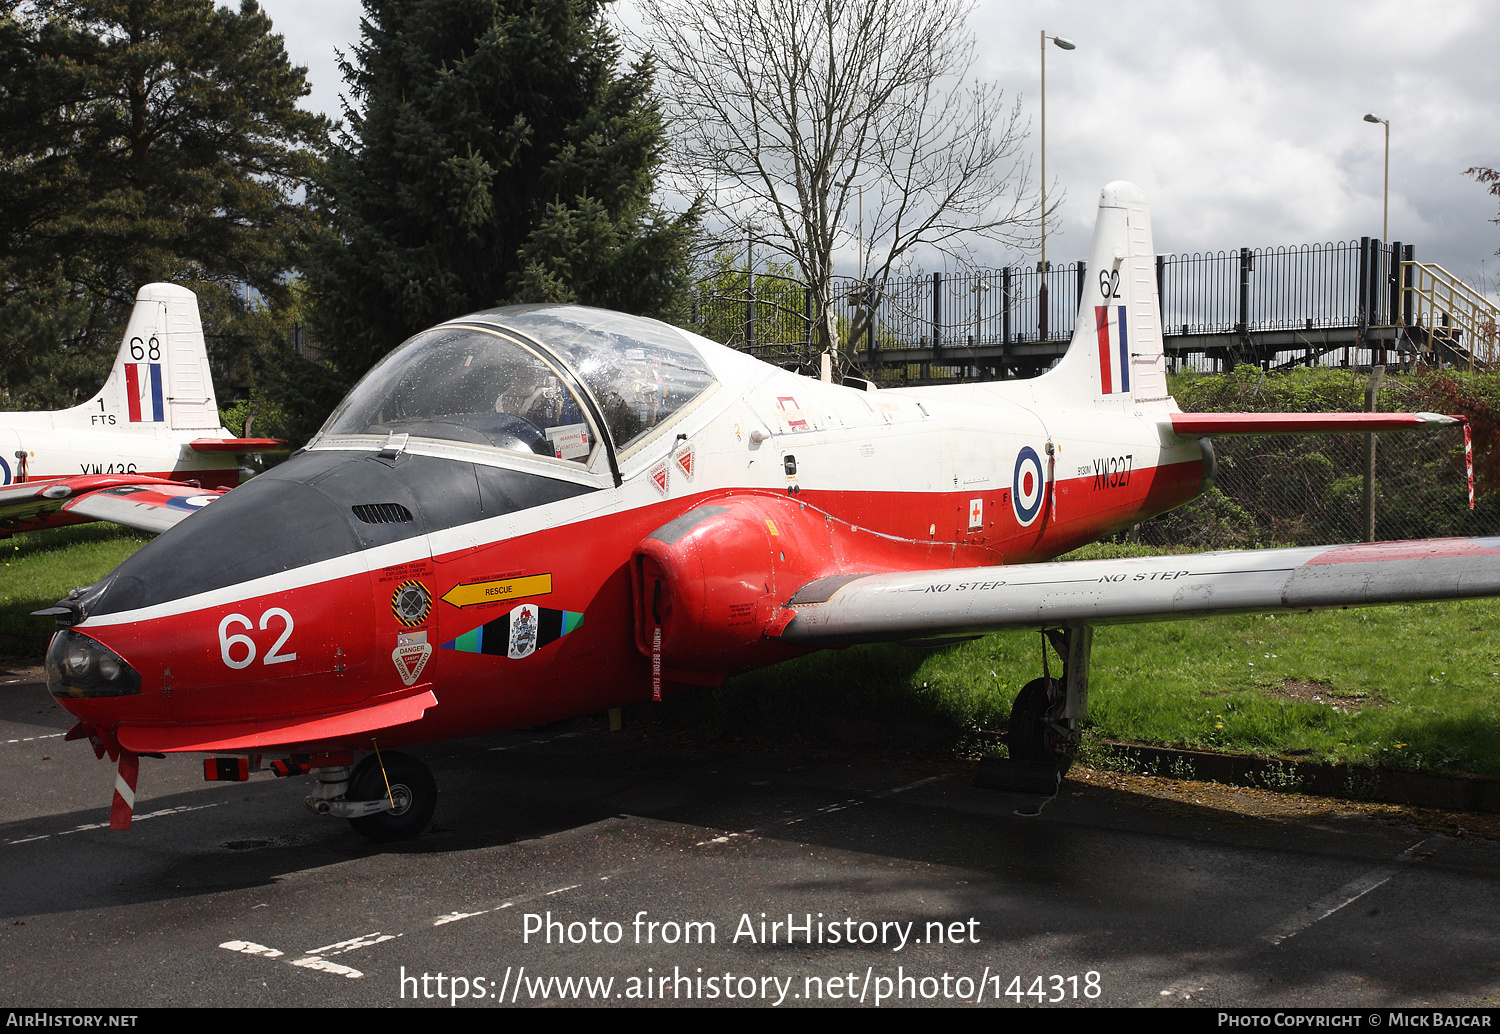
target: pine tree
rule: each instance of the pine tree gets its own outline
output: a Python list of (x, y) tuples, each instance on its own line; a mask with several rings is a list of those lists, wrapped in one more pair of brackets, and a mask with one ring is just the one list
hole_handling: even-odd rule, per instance
[[(287, 276), (319, 224), (316, 214), (298, 199), (319, 170), (329, 128), (327, 120), (295, 107), (308, 90), (303, 69), (293, 67), (255, 0), (242, 0), (238, 11), (216, 6), (213, 0), (0, 0), (0, 277), (6, 296), (0, 331), (0, 388), (33, 389), (55, 368), (83, 381), (114, 354), (121, 322), (141, 285), (158, 279), (184, 283), (206, 296), (205, 323), (212, 341), (246, 313), (245, 285), (273, 303), (287, 300)], [(30, 398), (31, 405), (69, 400)]]
[(364, 0), (363, 36), (344, 69), (351, 96), (347, 130), (330, 159), (324, 190), (340, 240), (318, 252), (308, 272), (324, 351), (350, 379), (407, 336), (443, 319), (513, 301), (575, 301), (641, 313), (661, 313), (671, 304), (684, 282), (697, 213), (670, 217), (651, 201), (664, 129), (651, 92), (653, 72), (648, 61), (620, 70), (620, 51), (597, 0)]

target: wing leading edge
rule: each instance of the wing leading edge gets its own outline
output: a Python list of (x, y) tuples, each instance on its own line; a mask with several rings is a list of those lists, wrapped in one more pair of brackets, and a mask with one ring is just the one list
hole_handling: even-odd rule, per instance
[(84, 519), (110, 521), (153, 533), (161, 533), (224, 493), (226, 489), (209, 489), (138, 475), (86, 475), (75, 477), (18, 483), (0, 488), (0, 530), (25, 531), (44, 526), (48, 515), (62, 513)]
[(1008, 629), (1073, 626), (1165, 620), (1245, 612), (1324, 609), (1421, 601), (1500, 596), (1500, 537), (1374, 543), (1069, 562), (825, 578), (803, 587), (786, 605), (796, 613), (781, 631), (782, 640), (815, 647), (978, 634)]

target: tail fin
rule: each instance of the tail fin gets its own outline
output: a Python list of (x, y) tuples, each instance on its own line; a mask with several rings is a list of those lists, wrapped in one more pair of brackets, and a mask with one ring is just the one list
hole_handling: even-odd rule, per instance
[(127, 431), (186, 430), (217, 430), (220, 420), (195, 293), (184, 287), (157, 282), (140, 288), (113, 369), (99, 394), (77, 410), (113, 414), (116, 427)]
[(1136, 404), (1167, 401), (1161, 318), (1148, 201), (1137, 186), (1116, 180), (1103, 188), (1072, 341), (1060, 363), (1035, 382), (1063, 405), (1104, 407), (1113, 402), (1132, 410)]

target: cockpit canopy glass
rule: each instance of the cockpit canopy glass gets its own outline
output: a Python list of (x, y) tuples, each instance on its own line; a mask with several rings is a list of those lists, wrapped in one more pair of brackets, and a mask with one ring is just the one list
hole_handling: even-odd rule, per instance
[(358, 385), (327, 423), (324, 435), (383, 435), (400, 432), (416, 437), (517, 451), (587, 463), (598, 439), (587, 417), (586, 410), (559, 370), (522, 344), (492, 333), (459, 327), (439, 327), (416, 336), (377, 365)]
[(466, 322), (494, 326), (494, 332), (450, 324), (419, 334), (385, 358), (361, 381), (324, 427), (324, 436), (401, 434), (527, 452), (588, 463), (599, 436), (578, 393), (578, 380), (591, 396), (617, 450), (623, 452), (650, 435), (715, 382), (702, 358), (683, 335), (655, 321), (581, 306), (518, 306), (474, 314)]
[(713, 376), (699, 354), (681, 333), (652, 320), (580, 306), (535, 306), (496, 310), (478, 317), (512, 328), (561, 356), (576, 371), (597, 402), (618, 451), (624, 452), (713, 384)]

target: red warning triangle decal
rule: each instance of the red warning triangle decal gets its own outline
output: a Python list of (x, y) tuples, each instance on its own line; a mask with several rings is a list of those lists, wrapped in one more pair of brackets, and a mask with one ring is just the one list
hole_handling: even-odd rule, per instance
[(694, 472), (694, 452), (692, 446), (688, 446), (678, 452), (675, 458), (677, 465), (690, 482), (692, 480)]

